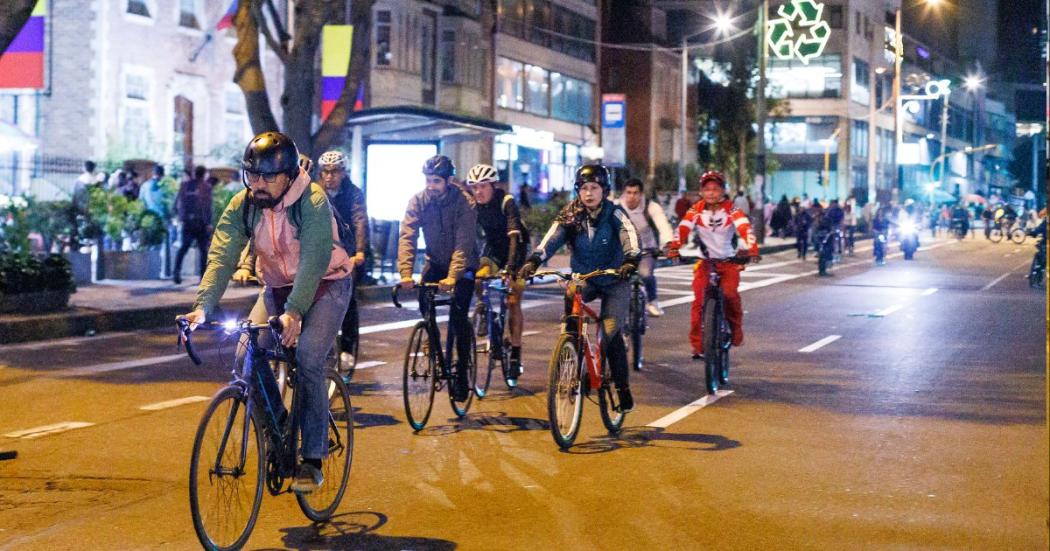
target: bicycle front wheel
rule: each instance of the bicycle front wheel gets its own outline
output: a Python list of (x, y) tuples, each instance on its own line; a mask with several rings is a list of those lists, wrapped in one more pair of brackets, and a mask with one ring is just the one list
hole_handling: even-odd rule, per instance
[(997, 243), (1001, 242), (1004, 237), (1004, 233), (1002, 229), (998, 227), (993, 228), (989, 234), (989, 238), (992, 242)]
[(1018, 228), (1011, 231), (1010, 234), (1010, 240), (1016, 244), (1022, 244), (1025, 242), (1027, 235), (1024, 231)]
[(556, 444), (562, 449), (571, 447), (580, 429), (583, 402), (582, 391), (582, 378), (583, 374), (575, 336), (568, 334), (562, 334), (554, 349), (548, 371), (548, 395), (547, 399), (550, 430)]
[(246, 543), (257, 519), (263, 493), (265, 472), (263, 465), (263, 441), (255, 418), (249, 413), (246, 397), (239, 388), (231, 386), (219, 391), (208, 406), (201, 420), (195, 437), (189, 470), (189, 492), (191, 515), (197, 537), (204, 548), (217, 550), (240, 549)]
[(615, 383), (610, 379), (599, 389), (598, 398), (600, 412), (602, 421), (611, 436), (619, 435), (627, 413), (620, 411), (620, 406), (617, 389)]
[(354, 449), (353, 416), (349, 393), (341, 375), (333, 370), (328, 370), (328, 386), (336, 389), (329, 399), (327, 443), (327, 452), (322, 461), (322, 472), (325, 480), (321, 487), (309, 494), (296, 494), (297, 502), (304, 513), (311, 521), (318, 522), (327, 521), (338, 507), (347, 487)]
[(732, 333), (727, 319), (723, 315), (721, 318), (721, 331), (720, 329), (721, 341), (719, 344), (720, 354), (719, 358), (718, 381), (720, 386), (728, 384), (730, 363), (730, 351), (732, 344)]
[(414, 328), (409, 340), (405, 355), (403, 375), (403, 392), (405, 412), (410, 426), (416, 431), (421, 430), (426, 424), (432, 409), (434, 394), (437, 382), (436, 374), (437, 364), (436, 356), (440, 351), (431, 350), (426, 326), (424, 322), (418, 322)]
[(456, 416), (461, 418), (466, 416), (477, 388), (477, 354), (476, 337), (472, 331), (469, 335), (471, 343), (469, 349), (471, 351), (468, 358), (458, 358), (458, 347), (455, 353), (460, 363), (465, 363), (467, 382), (467, 387), (471, 390), (464, 401), (458, 401), (454, 399), (455, 394), (454, 392), (455, 378), (458, 377), (457, 369), (455, 365), (451, 366), (452, 379), (447, 389), (449, 394), (449, 399), (451, 407)]
[(720, 345), (720, 339), (721, 317), (717, 300), (709, 297), (705, 302), (703, 308), (703, 334), (706, 390), (710, 394), (716, 394), (719, 385), (717, 372), (720, 368), (722, 351)]
[[(475, 363), (477, 372), (474, 390), (479, 399), (483, 399), (486, 395), (490, 385), (492, 373), (496, 364), (501, 360), (502, 347), (494, 344), (499, 342), (499, 337), (502, 333), (502, 329), (497, 322), (492, 324), (492, 334), (480, 341), (475, 342)], [(483, 354), (482, 359), (478, 360), (478, 354)]]
[(638, 371), (642, 370), (643, 356), (643, 337), (645, 326), (645, 311), (646, 303), (644, 295), (640, 290), (635, 290), (633, 294), (628, 320), (628, 325), (624, 334), (625, 343), (627, 351), (627, 357), (633, 370)]

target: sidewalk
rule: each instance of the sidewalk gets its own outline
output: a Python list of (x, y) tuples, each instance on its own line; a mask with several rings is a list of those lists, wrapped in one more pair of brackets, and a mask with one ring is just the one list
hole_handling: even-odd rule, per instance
[[(94, 284), (81, 287), (70, 297), (70, 307), (66, 311), (37, 315), (0, 315), (0, 345), (21, 342), (91, 335), (103, 332), (146, 329), (173, 325), (174, 316), (188, 312), (195, 300), (197, 287), (192, 284), (175, 285), (165, 280), (103, 280)], [(246, 313), (254, 302), (259, 291), (257, 286), (244, 287), (230, 284), (220, 304), (221, 311)], [(364, 301), (387, 300), (390, 292), (389, 286), (366, 286), (358, 289), (360, 299)], [(793, 248), (795, 239), (768, 238), (760, 250), (765, 255)], [(558, 254), (547, 263), (553, 268), (568, 268), (567, 254)]]

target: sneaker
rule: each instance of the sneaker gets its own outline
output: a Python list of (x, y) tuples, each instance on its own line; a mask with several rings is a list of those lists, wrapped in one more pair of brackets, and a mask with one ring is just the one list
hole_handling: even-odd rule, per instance
[(617, 388), (617, 392), (619, 399), (619, 411), (622, 413), (628, 413), (634, 410), (634, 403), (632, 395), (629, 388)]
[(515, 379), (519, 378), (522, 372), (522, 368), (520, 360), (516, 360), (512, 358), (509, 363), (507, 371), (507, 379)]
[(650, 303), (646, 306), (646, 310), (650, 316), (659, 317), (663, 315), (664, 313), (658, 302), (655, 301)]
[(340, 368), (347, 368), (350, 366), (354, 365), (355, 359), (353, 354), (349, 352), (341, 352), (339, 360), (340, 360)]
[(300, 463), (296, 476), (290, 487), (293, 492), (301, 494), (308, 494), (318, 489), (323, 483), (324, 477), (320, 470), (310, 464), (304, 463)]

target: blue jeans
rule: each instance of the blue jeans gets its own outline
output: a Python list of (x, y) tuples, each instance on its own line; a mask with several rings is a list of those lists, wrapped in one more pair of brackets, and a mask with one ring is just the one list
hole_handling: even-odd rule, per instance
[[(304, 316), (296, 353), (298, 376), (298, 391), (303, 393), (300, 422), (303, 458), (320, 459), (327, 453), (327, 430), (329, 410), (325, 368), (325, 361), (339, 331), (353, 291), (351, 278), (344, 278), (330, 283), (328, 288), (313, 304)], [(283, 304), (280, 309), (275, 305), (271, 288), (267, 286), (261, 293), (249, 316), (252, 322), (258, 324), (265, 323), (269, 317), (283, 311)], [(264, 387), (276, 390), (276, 380), (274, 372), (265, 365), (253, 369)], [(270, 335), (267, 331), (260, 336), (260, 345), (267, 346)], [(239, 348), (237, 362), (243, 359), (244, 341)]]
[(646, 294), (647, 300), (654, 303), (657, 299), (657, 282), (654, 274), (655, 266), (655, 259), (653, 256), (646, 254), (640, 260), (638, 268), (638, 274), (642, 281)]

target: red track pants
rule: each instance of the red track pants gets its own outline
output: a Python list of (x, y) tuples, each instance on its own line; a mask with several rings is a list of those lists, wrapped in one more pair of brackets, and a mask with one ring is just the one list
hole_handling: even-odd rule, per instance
[[(725, 296), (725, 313), (732, 331), (732, 342), (734, 346), (742, 346), (744, 336), (742, 327), (743, 317), (742, 303), (738, 288), (743, 267), (736, 264), (722, 263), (715, 266), (721, 278), (720, 286)], [(702, 314), (704, 294), (708, 283), (708, 272), (709, 264), (700, 261), (694, 269), (694, 278), (692, 284), (694, 295), (691, 312), (691, 322), (689, 336), (693, 353), (703, 353), (703, 327)]]

